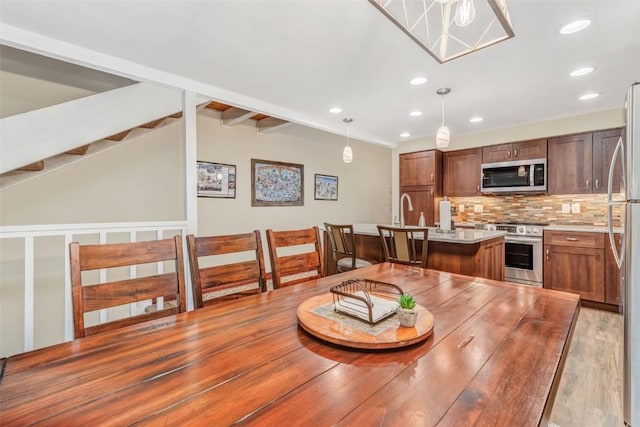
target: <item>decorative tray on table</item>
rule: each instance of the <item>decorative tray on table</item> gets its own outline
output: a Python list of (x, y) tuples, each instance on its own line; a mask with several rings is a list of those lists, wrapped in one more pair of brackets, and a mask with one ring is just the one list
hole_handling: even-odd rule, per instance
[(364, 349), (387, 349), (404, 347), (425, 340), (432, 334), (434, 319), (432, 314), (421, 305), (416, 305), (417, 319), (414, 327), (402, 327), (396, 315), (397, 297), (403, 294), (402, 289), (395, 285), (367, 279), (347, 280), (332, 287), (329, 292), (309, 298), (298, 307), (297, 314), (299, 325), (310, 334), (325, 341), (348, 347)]
[[(398, 304), (395, 299), (403, 293), (402, 289), (395, 285), (367, 279), (356, 279), (354, 280), (348, 280), (330, 288), (333, 298), (334, 310), (368, 322), (374, 324), (397, 313)], [(372, 293), (377, 293), (382, 296), (376, 296)]]

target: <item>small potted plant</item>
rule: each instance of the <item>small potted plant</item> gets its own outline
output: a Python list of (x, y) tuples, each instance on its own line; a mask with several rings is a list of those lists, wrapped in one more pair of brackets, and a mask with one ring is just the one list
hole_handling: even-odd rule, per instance
[(398, 299), (399, 306), (397, 310), (401, 326), (408, 327), (414, 327), (416, 322), (417, 317), (417, 313), (414, 309), (416, 305), (416, 303), (412, 295), (408, 294), (402, 294)]

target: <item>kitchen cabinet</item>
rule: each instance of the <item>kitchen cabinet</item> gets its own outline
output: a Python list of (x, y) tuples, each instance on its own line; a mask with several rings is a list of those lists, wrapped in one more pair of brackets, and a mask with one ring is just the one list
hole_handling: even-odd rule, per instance
[(399, 157), (400, 187), (423, 186), (436, 186), (440, 181), (442, 157), (442, 153), (437, 150), (429, 150), (417, 152), (400, 154)]
[[(609, 238), (607, 234), (605, 234), (605, 301), (606, 303), (619, 306), (621, 304), (620, 271), (617, 265), (609, 242)], [(616, 245), (618, 252), (620, 251), (621, 243), (621, 235), (617, 233), (614, 236), (614, 241)]]
[(400, 195), (407, 193), (412, 201), (413, 211), (409, 211), (406, 202), (404, 210), (405, 222), (406, 225), (418, 225), (420, 213), (423, 211), (425, 219), (425, 224), (428, 226), (433, 226), (436, 220), (435, 203), (436, 191), (435, 186), (425, 186), (420, 188), (412, 187), (400, 187)]
[(405, 193), (409, 194), (414, 209), (410, 212), (405, 205), (404, 213), (406, 225), (418, 225), (420, 213), (424, 213), (426, 226), (433, 226), (438, 219), (438, 213), (435, 206), (435, 200), (442, 196), (442, 153), (438, 150), (427, 150), (418, 152), (399, 154), (399, 184), (400, 196)]
[(592, 172), (593, 154), (592, 133), (587, 133), (560, 137), (550, 138), (548, 144), (548, 193), (553, 194), (580, 194), (591, 193)]
[(605, 237), (603, 233), (554, 231), (544, 231), (544, 288), (576, 293), (580, 295), (582, 299), (601, 303), (605, 302)]
[(535, 159), (547, 158), (547, 139), (540, 139), (536, 140), (524, 141), (489, 146), (483, 147), (482, 154), (482, 163), (489, 163)]
[[(606, 194), (608, 190), (608, 181), (609, 169), (618, 140), (622, 137), (624, 139), (624, 128), (613, 129), (595, 132), (593, 134), (593, 165), (592, 170), (593, 188), (593, 192)], [(612, 189), (614, 193), (620, 192), (620, 178), (621, 174), (620, 167), (620, 162), (617, 162), (613, 177)]]
[(451, 197), (458, 196), (475, 196), (480, 195), (481, 167), (482, 159), (482, 148), (475, 148), (445, 152), (443, 155), (443, 195)]
[[(618, 140), (623, 130), (619, 128), (609, 130), (550, 138), (548, 142), (548, 193), (553, 194), (582, 194), (607, 193), (609, 166)], [(615, 192), (620, 190), (619, 169), (613, 184)]]

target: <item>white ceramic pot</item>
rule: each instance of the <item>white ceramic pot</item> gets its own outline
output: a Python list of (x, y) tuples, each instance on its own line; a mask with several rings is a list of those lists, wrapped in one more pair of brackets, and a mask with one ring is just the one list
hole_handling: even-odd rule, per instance
[(414, 327), (416, 322), (417, 316), (417, 312), (413, 309), (408, 309), (398, 308), (397, 310), (401, 326), (408, 327)]

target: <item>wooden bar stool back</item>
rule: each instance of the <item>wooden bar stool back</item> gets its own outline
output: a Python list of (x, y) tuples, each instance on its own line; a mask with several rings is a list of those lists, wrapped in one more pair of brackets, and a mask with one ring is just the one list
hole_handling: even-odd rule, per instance
[[(270, 229), (266, 230), (271, 266), (271, 270), (274, 289), (283, 287), (322, 277), (324, 270), (324, 263), (321, 246), (319, 229), (315, 226), (307, 229), (282, 231), (275, 231)], [(312, 246), (313, 250), (309, 251), (299, 247), (304, 246)]]
[[(265, 266), (260, 232), (256, 230), (250, 233), (229, 235), (196, 237), (191, 234), (187, 236), (187, 242), (195, 307), (200, 308), (220, 302), (266, 291)], [(222, 265), (221, 260), (226, 260), (230, 261)], [(231, 254), (238, 255), (231, 258)], [(207, 266), (208, 261), (211, 265)]]
[(333, 255), (333, 262), (336, 264), (337, 272), (343, 272), (372, 265), (372, 262), (356, 257), (356, 249), (355, 236), (352, 225), (342, 225), (330, 224), (325, 222), (324, 224), (332, 251)]
[(428, 228), (419, 228), (415, 227), (407, 228), (394, 227), (378, 225), (378, 229), (385, 256), (387, 262), (410, 265), (426, 268), (427, 264), (428, 232)]
[[(178, 235), (170, 239), (128, 243), (85, 245), (81, 245), (77, 242), (70, 243), (70, 259), (74, 328), (75, 339), (134, 324), (186, 311), (186, 301), (182, 237)], [(127, 277), (101, 283), (87, 284), (83, 283), (83, 272), (104, 269), (110, 277)], [(85, 313), (93, 312), (119, 306), (124, 307), (106, 312), (106, 321), (90, 326), (85, 325)], [(165, 261), (173, 261), (174, 271), (164, 273)], [(152, 269), (155, 274), (138, 277), (140, 270)], [(120, 267), (129, 267), (129, 274), (116, 270)], [(141, 309), (139, 303), (149, 300), (149, 306)], [(128, 311), (129, 317), (123, 317)]]

